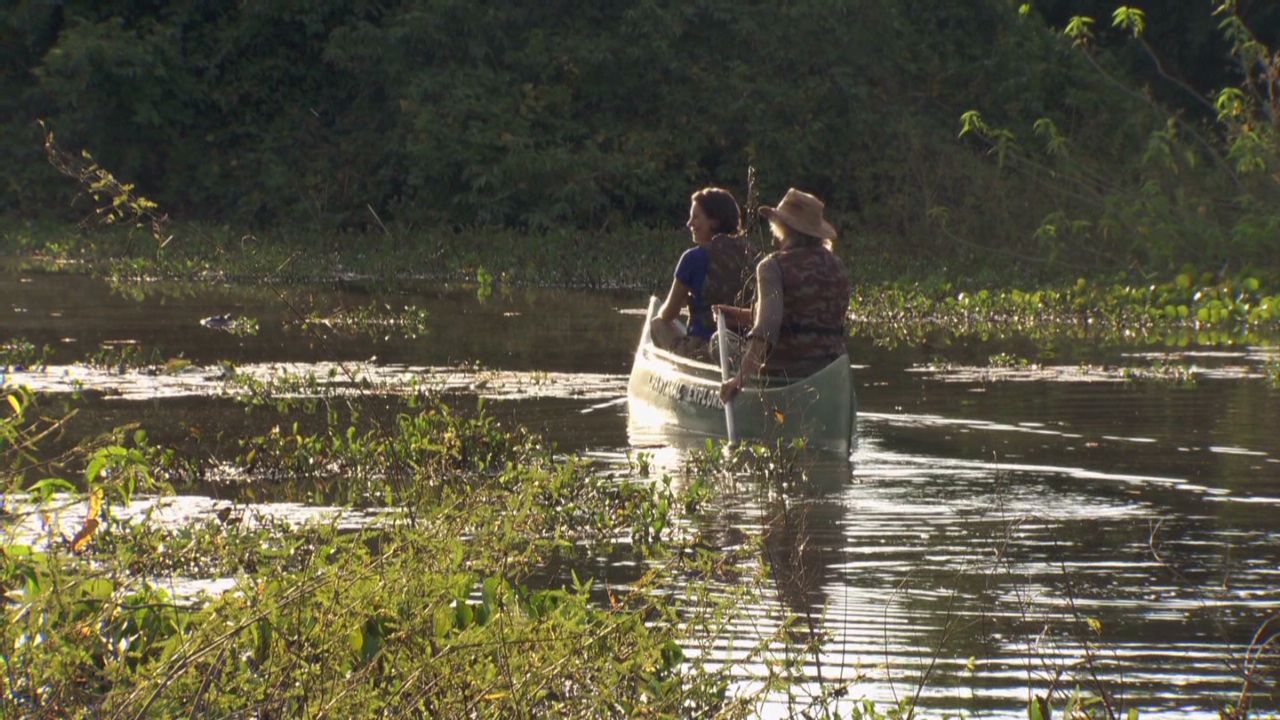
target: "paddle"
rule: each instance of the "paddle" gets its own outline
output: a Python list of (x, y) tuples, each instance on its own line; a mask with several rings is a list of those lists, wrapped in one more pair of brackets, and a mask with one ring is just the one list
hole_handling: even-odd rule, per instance
[[(716, 315), (717, 321), (718, 343), (722, 381), (727, 381), (730, 377), (727, 331), (724, 313), (717, 310)], [(733, 398), (724, 403), (724, 408), (728, 440), (730, 445), (735, 445), (737, 441), (737, 435), (733, 410)]]

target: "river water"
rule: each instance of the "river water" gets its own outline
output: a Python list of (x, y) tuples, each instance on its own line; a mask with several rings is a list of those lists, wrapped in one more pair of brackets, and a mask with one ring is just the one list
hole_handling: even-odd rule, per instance
[[(1253, 633), (1280, 610), (1280, 396), (1264, 376), (1275, 347), (1180, 347), (1065, 339), (1038, 351), (1024, 339), (956, 339), (940, 345), (887, 348), (863, 337), (850, 340), (860, 411), (851, 455), (799, 455), (804, 480), (766, 488), (762, 477), (718, 487), (697, 530), (729, 547), (759, 533), (773, 581), (706, 659), (733, 662), (790, 616), (798, 616), (795, 649), (809, 681), (765, 709), (776, 716), (797, 715), (820, 688), (848, 682), (848, 697), (890, 702), (920, 693), (920, 705), (941, 713), (1024, 718), (1028, 699), (1054, 685), (1093, 690), (1093, 678), (1144, 716), (1210, 716), (1236, 696)], [(356, 378), (390, 389), (410, 377), (472, 404), (481, 396), (494, 413), (544, 434), (562, 449), (620, 466), (644, 453), (658, 471), (676, 475), (684, 456), (704, 441), (629, 421), (624, 388), (647, 297), (634, 292), (503, 289), (480, 297), (475, 288), (396, 286), (357, 280), (306, 287), (147, 285), (121, 293), (101, 280), (14, 267), (0, 276), (0, 343), (20, 337), (53, 350), (45, 370), (6, 372), (4, 383), (29, 385), (54, 397), (78, 391), (86, 397), (65, 441), (139, 421), (159, 444), (223, 436), (225, 445), (278, 419), (251, 413), (225, 396), (220, 361), (268, 381), (285, 366), (339, 386)], [(429, 313), (426, 331), (410, 339), (391, 329), (382, 337), (316, 334), (297, 323), (303, 313), (374, 304), (421, 307)], [(272, 496), (272, 491), (192, 486), (155, 519), (180, 523), (235, 500), (301, 520), (341, 510), (305, 498)], [(193, 366), (168, 374), (92, 370), (77, 364), (104, 344), (190, 360)], [(241, 336), (200, 325), (201, 318), (222, 314), (255, 318), (258, 334)], [(1123, 368), (1154, 369), (1185, 366), (1194, 382), (1128, 379)], [(1041, 351), (1042, 365), (986, 368), (989, 356), (1027, 354)], [(746, 662), (738, 669), (744, 687), (765, 677), (766, 668)]]

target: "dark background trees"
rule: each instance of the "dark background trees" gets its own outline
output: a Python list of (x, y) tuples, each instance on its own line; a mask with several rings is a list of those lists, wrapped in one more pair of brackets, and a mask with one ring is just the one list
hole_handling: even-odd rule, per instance
[[(2, 213), (25, 215), (66, 211), (73, 188), (42, 162), (37, 118), (46, 118), (64, 148), (82, 149), (176, 215), (256, 226), (303, 222), (322, 228), (359, 228), (379, 218), (405, 225), (606, 228), (679, 223), (690, 190), (714, 182), (744, 193), (748, 166), (757, 168), (761, 197), (772, 198), (794, 184), (823, 195), (844, 225), (885, 244), (910, 242), (911, 252), (951, 253), (958, 242), (1037, 256), (1069, 249), (1066, 227), (1094, 238), (1107, 202), (1135, 203), (1123, 193), (1144, 187), (1143, 150), (1173, 113), (1216, 143), (1211, 94), (1240, 79), (1210, 3), (1148, 2), (1145, 47), (1107, 26), (1112, 2), (1041, 1), (1022, 14), (1007, 0), (952, 4), (880, 0), (749, 3), (728, 0), (612, 2), (473, 3), (456, 0), (65, 1), (21, 0), (0, 14)], [(1029, 170), (987, 157), (988, 145), (957, 138), (960, 115), (971, 108), (1030, 147), (1035, 120), (1050, 117), (1071, 146), (1073, 165)], [(1105, 76), (1056, 31), (1081, 12), (1098, 18), (1092, 51)], [(1240, 15), (1267, 34), (1280, 26), (1274, 2), (1241, 4)], [(1111, 179), (1085, 193), (1071, 189), (1075, 176)]]

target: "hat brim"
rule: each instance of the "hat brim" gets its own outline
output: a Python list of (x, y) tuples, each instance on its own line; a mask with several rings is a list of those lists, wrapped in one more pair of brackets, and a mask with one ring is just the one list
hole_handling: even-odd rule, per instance
[(761, 206), (757, 212), (763, 218), (767, 220), (775, 220), (796, 231), (821, 239), (835, 239), (837, 235), (836, 229), (825, 219), (816, 224), (803, 220), (775, 207)]

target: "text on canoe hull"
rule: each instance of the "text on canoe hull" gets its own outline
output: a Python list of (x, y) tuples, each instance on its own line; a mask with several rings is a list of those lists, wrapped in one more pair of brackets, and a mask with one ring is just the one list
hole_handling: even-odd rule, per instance
[(659, 395), (702, 407), (713, 409), (723, 409), (723, 404), (719, 398), (719, 388), (697, 385), (690, 385), (671, 378), (664, 377), (657, 375), (651, 375), (648, 381), (648, 385), (651, 390)]

